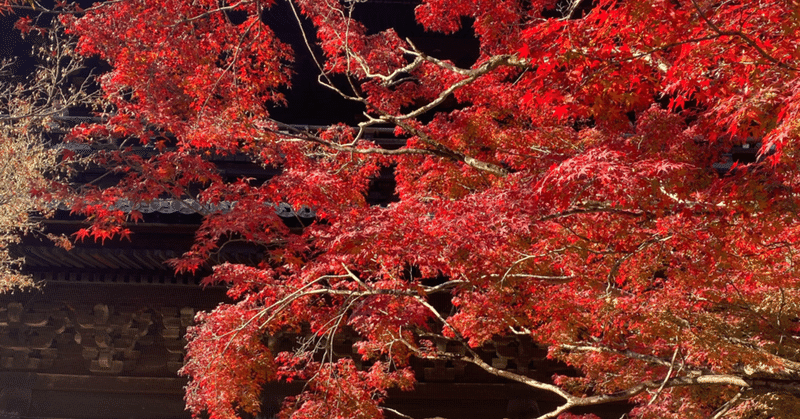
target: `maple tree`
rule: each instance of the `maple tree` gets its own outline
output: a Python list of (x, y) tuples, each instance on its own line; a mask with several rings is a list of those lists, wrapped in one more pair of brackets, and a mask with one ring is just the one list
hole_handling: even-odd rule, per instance
[(50, 213), (49, 202), (42, 193), (64, 174), (67, 167), (63, 167), (58, 159), (58, 151), (53, 148), (48, 133), (59, 128), (59, 117), (72, 107), (96, 105), (100, 99), (99, 92), (89, 90), (88, 78), (84, 78), (84, 84), (75, 85), (69, 76), (84, 69), (84, 59), (74, 52), (75, 40), (64, 36), (63, 29), (56, 21), (47, 31), (28, 32), (29, 18), (23, 18), (15, 25), (36, 41), (32, 56), (39, 62), (29, 75), (19, 75), (19, 64), (6, 56), (0, 62), (0, 244), (0, 292), (10, 292), (36, 286), (31, 277), (20, 272), (20, 267), (25, 262), (9, 249), (20, 240), (23, 234), (33, 234), (47, 238), (57, 245), (67, 248), (71, 245), (67, 238), (46, 233), (41, 226), (41, 216)]
[[(305, 391), (285, 403), (283, 418), (402, 416), (382, 405), (389, 388), (413, 389), (412, 358), (452, 360), (563, 398), (563, 404), (540, 418), (573, 417), (572, 408), (621, 401), (634, 402), (631, 417), (790, 417), (800, 403), (800, 297), (798, 289), (798, 168), (800, 3), (787, 1), (712, 2), (705, 0), (614, 1), (422, 0), (416, 8), (416, 21), (428, 30), (453, 34), (468, 21), (480, 47), (477, 61), (462, 67), (424, 52), (392, 29), (372, 31), (352, 17), (359, 2), (300, 0), (290, 3), (299, 21), (309, 19), (315, 30), (303, 34), (319, 65), (319, 82), (363, 108), (363, 120), (353, 129), (340, 123), (315, 132), (296, 130), (270, 118), (269, 108), (283, 105), (293, 52), (263, 21), (274, 1), (117, 0), (63, 16), (83, 55), (98, 55), (112, 67), (99, 81), (114, 109), (103, 124), (79, 127), (73, 134), (84, 141), (108, 137), (133, 138), (162, 150), (150, 159), (119, 149), (96, 158), (124, 175), (118, 184), (105, 188), (81, 188), (73, 209), (94, 221), (77, 235), (99, 239), (128, 234), (124, 224), (139, 217), (117, 207), (118, 200), (146, 201), (167, 196), (193, 199), (206, 215), (191, 251), (173, 263), (178, 271), (196, 270), (228, 240), (246, 240), (265, 249), (261, 265), (219, 264), (205, 283), (226, 283), (237, 302), (200, 315), (188, 335), (186, 402), (193, 414), (224, 418), (259, 411), (261, 385), (268, 380), (307, 380)], [(506, 335), (530, 338), (579, 374), (542, 381), (488, 364), (476, 349)], [(226, 183), (205, 155), (242, 154), (265, 166), (280, 167), (282, 172), (262, 185), (244, 179)], [(397, 202), (371, 207), (364, 199), (372, 178), (386, 166), (395, 171)], [(273, 203), (311, 206), (319, 217), (300, 233), (292, 233), (275, 215)], [(334, 336), (347, 330), (357, 334), (359, 355), (375, 362), (364, 371), (331, 350)], [(407, 142), (400, 148), (381, 147), (362, 135), (371, 126), (391, 126)], [(307, 336), (305, 344), (290, 352), (273, 352), (268, 338), (289, 333)], [(734, 146), (760, 147), (754, 161), (719, 165)], [(222, 202), (235, 203), (228, 212), (216, 210)], [(433, 300), (446, 295), (447, 308)]]

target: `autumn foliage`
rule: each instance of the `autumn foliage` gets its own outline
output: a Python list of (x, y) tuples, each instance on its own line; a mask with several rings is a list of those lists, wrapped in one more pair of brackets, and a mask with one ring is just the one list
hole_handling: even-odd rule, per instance
[(59, 63), (59, 66), (41, 65), (22, 78), (15, 70), (18, 64), (8, 57), (0, 58), (0, 294), (37, 286), (31, 277), (20, 273), (24, 260), (11, 250), (24, 234), (34, 235), (38, 238), (48, 238), (56, 245), (69, 248), (70, 242), (67, 238), (46, 234), (40, 221), (52, 211), (51, 201), (43, 197), (53, 192), (51, 181), (62, 179), (66, 169), (58, 158), (59, 151), (49, 145), (48, 133), (59, 126), (57, 118), (70, 108), (80, 106), (90, 106), (99, 99), (99, 92), (91, 92), (78, 86), (68, 87), (68, 74), (84, 67), (84, 59), (74, 52), (74, 41), (63, 36), (63, 27), (54, 23), (46, 31), (29, 34), (32, 20), (26, 17), (17, 21), (16, 27), (29, 37), (37, 38), (31, 56), (41, 62)]
[[(117, 186), (82, 191), (74, 209), (96, 220), (82, 235), (103, 238), (126, 233), (124, 225), (133, 215), (114, 208), (118, 199), (193, 198), (207, 207), (193, 250), (174, 262), (176, 269), (194, 271), (231, 238), (263, 247), (263, 262), (257, 266), (219, 265), (205, 283), (226, 283), (237, 302), (200, 316), (188, 336), (186, 405), (195, 414), (223, 418), (259, 411), (260, 384), (269, 380), (308, 380), (305, 391), (285, 403), (284, 418), (393, 417), (380, 406), (390, 388), (412, 389), (411, 358), (456, 360), (563, 398), (563, 405), (541, 418), (570, 417), (573, 407), (628, 400), (634, 403), (632, 418), (787, 417), (800, 406), (800, 194), (800, 77), (800, 3), (784, 0), (720, 2), (689, 0), (615, 1), (423, 0), (416, 7), (416, 21), (430, 31), (452, 33), (469, 24), (479, 45), (478, 60), (463, 67), (427, 54), (391, 29), (375, 32), (350, 17), (358, 2), (297, 0), (292, 5), (299, 19), (309, 19), (315, 30), (305, 33), (310, 46), (319, 45), (320, 82), (363, 107), (359, 126), (334, 125), (319, 131), (295, 131), (270, 118), (270, 108), (284, 105), (283, 88), (291, 84), (293, 51), (263, 21), (273, 1), (117, 0), (63, 16), (84, 55), (97, 55), (112, 66), (100, 82), (114, 109), (105, 124), (79, 127), (73, 134), (84, 142), (106, 137), (131, 138), (162, 150), (152, 159), (119, 150), (99, 161), (125, 173)], [(549, 349), (549, 357), (574, 367), (577, 376), (553, 376), (548, 382), (492, 367), (474, 349), (503, 336), (524, 336)], [(224, 181), (205, 155), (238, 154), (283, 171), (265, 183)], [(382, 167), (395, 171), (397, 201), (387, 206), (369, 206), (364, 195)], [(275, 215), (273, 203), (312, 206), (318, 219), (300, 232), (291, 232)], [(346, 330), (359, 336), (359, 354), (375, 364), (360, 371), (348, 357), (334, 356), (331, 341)], [(406, 145), (387, 149), (364, 138), (363, 128), (393, 126)], [(306, 336), (305, 345), (280, 353), (268, 341), (283, 334)], [(749, 161), (729, 158), (735, 147), (758, 150)], [(444, 340), (464, 349), (456, 354), (434, 344)], [(229, 211), (214, 211), (221, 202), (235, 203)], [(168, 133), (175, 141), (165, 144), (156, 133)], [(448, 308), (432, 300), (445, 294)]]

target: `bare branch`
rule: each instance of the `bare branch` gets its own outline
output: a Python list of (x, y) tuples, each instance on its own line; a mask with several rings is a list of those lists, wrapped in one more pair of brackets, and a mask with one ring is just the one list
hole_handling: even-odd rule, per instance
[(452, 280), (445, 282), (436, 286), (430, 287), (423, 287), (423, 289), (426, 294), (431, 294), (435, 293), (449, 290), (461, 284), (467, 283), (466, 281), (460, 280)]
[(668, 380), (671, 376), (673, 372), (676, 358), (680, 350), (680, 344), (678, 343), (673, 353), (669, 368), (664, 380), (661, 385), (651, 398), (648, 403), (648, 405), (654, 403), (657, 398), (663, 390)]
[(381, 409), (387, 412), (389, 412), (402, 418), (407, 419), (415, 419), (412, 417), (404, 414), (394, 409), (383, 406), (382, 405)]
[(646, 215), (645, 211), (628, 210), (598, 205), (588, 205), (586, 206), (576, 207), (541, 217), (536, 221), (547, 221), (560, 218), (569, 217), (574, 215), (600, 213), (608, 213), (634, 217), (640, 217)]
[(587, 352), (610, 353), (620, 355), (628, 358), (635, 359), (651, 363), (668, 367), (672, 364), (664, 359), (649, 355), (642, 354), (628, 350), (615, 350), (611, 348), (600, 346), (563, 345), (556, 346), (556, 348), (561, 350), (583, 352)]
[(711, 419), (720, 419), (733, 407), (734, 407), (742, 395), (742, 392), (740, 391), (724, 404), (719, 408), (715, 411), (711, 417)]
[(483, 162), (463, 154), (455, 152), (430, 139), (423, 132), (419, 131), (404, 123), (397, 121), (405, 129), (422, 138), (425, 143), (434, 146), (433, 150), (425, 149), (403, 148), (397, 149), (367, 148), (356, 148), (354, 143), (346, 144), (340, 144), (325, 140), (308, 132), (302, 131), (288, 125), (278, 123), (279, 126), (287, 128), (290, 132), (289, 133), (272, 130), (268, 130), (274, 134), (299, 140), (316, 143), (337, 151), (358, 154), (372, 154), (389, 156), (408, 155), (427, 155), (443, 157), (453, 160), (462, 162), (474, 168), (500, 176), (504, 176), (508, 174), (507, 170), (499, 166), (489, 163)]
[(398, 121), (402, 121), (415, 118), (437, 107), (442, 103), (457, 90), (473, 82), (478, 78), (504, 65), (509, 65), (521, 62), (513, 55), (505, 54), (492, 57), (477, 68), (469, 70), (459, 69), (454, 66), (432, 58), (425, 55), (421, 52), (408, 50), (403, 50), (418, 57), (435, 63), (447, 69), (466, 76), (466, 78), (449, 86), (440, 93), (437, 98), (426, 104), (414, 110), (403, 115), (395, 116), (391, 117), (392, 122)]

